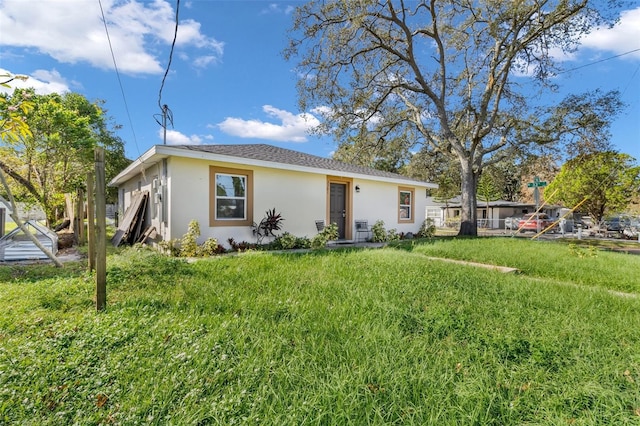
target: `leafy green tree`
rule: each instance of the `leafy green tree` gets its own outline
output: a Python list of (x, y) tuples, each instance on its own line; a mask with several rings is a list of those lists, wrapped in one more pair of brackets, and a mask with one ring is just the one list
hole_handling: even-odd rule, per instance
[[(552, 77), (559, 67), (551, 53), (558, 51), (572, 52), (584, 34), (616, 14), (613, 1), (596, 3), (588, 0), (529, 0), (525, 1), (465, 0), (418, 1), (382, 0), (327, 0), (307, 2), (297, 8), (285, 57), (298, 60), (299, 96), (302, 111), (316, 107), (324, 112), (319, 132), (332, 132), (338, 141), (366, 131), (373, 133), (372, 140), (394, 141), (398, 135), (411, 135), (410, 146), (440, 153), (457, 162), (461, 180), (461, 235), (477, 235), (476, 186), (484, 168), (534, 144), (556, 144), (559, 140), (575, 142), (606, 130), (608, 121), (620, 107), (617, 92), (577, 95), (563, 102), (546, 105), (541, 95), (552, 89)], [(527, 85), (520, 84), (526, 77)]]
[(361, 129), (362, 131), (358, 134), (353, 136), (349, 136), (346, 141), (339, 143), (338, 147), (333, 156), (334, 159), (345, 162), (378, 169), (396, 173), (402, 172), (411, 155), (409, 150), (410, 146), (406, 138), (397, 137), (392, 140), (387, 140), (369, 132), (365, 129)]
[(569, 207), (573, 207), (580, 203), (586, 196), (587, 200), (580, 208), (591, 216), (593, 220), (599, 222), (607, 215), (625, 210), (631, 201), (640, 191), (640, 168), (629, 155), (609, 151), (578, 156), (568, 161), (562, 166), (559, 173), (547, 188), (547, 194), (555, 193), (549, 202), (560, 202)]
[(404, 173), (408, 176), (430, 182), (434, 182), (442, 185), (444, 179), (450, 180), (453, 185), (454, 183), (457, 187), (455, 195), (458, 195), (460, 190), (460, 176), (458, 170), (457, 163), (446, 156), (438, 152), (434, 152), (426, 149), (422, 149), (412, 155), (407, 165), (404, 169)]
[(115, 175), (128, 161), (124, 156), (124, 143), (109, 130), (104, 112), (98, 103), (91, 103), (81, 95), (74, 93), (39, 95), (32, 89), (16, 89), (12, 96), (1, 94), (0, 117), (5, 117), (18, 107), (28, 101), (32, 108), (23, 114), (24, 121), (30, 130), (28, 134), (19, 134), (13, 138), (3, 138), (0, 147), (0, 168), (11, 178), (16, 196), (23, 201), (29, 201), (40, 205), (46, 213), (48, 225), (54, 223), (64, 211), (64, 194), (84, 187), (87, 172), (93, 169), (95, 146), (102, 146), (105, 150), (105, 156), (110, 165), (107, 171), (107, 179)]
[(487, 218), (489, 213), (489, 203), (499, 199), (501, 195), (501, 191), (497, 188), (492, 179), (489, 175), (485, 173), (481, 176), (479, 181), (477, 185), (477, 193), (478, 199), (485, 203)]
[[(490, 178), (499, 194), (498, 198), (508, 201), (519, 201), (520, 183), (521, 178), (519, 165), (512, 159), (506, 159), (502, 161), (486, 168), (483, 172), (483, 177), (486, 176)], [(478, 194), (480, 194), (481, 190), (478, 190)], [(480, 182), (482, 182), (482, 177)]]
[[(33, 104), (27, 99), (22, 99), (22, 101), (9, 105), (6, 97), (0, 96), (0, 140), (5, 140), (10, 142), (32, 135), (24, 118), (29, 112), (33, 108)], [(8, 74), (2, 74), (0, 77), (0, 87), (11, 88), (9, 84), (16, 79), (23, 80), (27, 78), (23, 76), (16, 76)]]

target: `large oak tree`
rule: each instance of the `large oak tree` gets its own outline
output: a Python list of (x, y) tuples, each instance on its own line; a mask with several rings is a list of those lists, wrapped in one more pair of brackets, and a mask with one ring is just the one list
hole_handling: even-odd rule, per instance
[(531, 145), (556, 143), (571, 134), (578, 138), (572, 141), (594, 140), (591, 136), (606, 128), (607, 121), (620, 106), (615, 93), (590, 93), (576, 96), (556, 104), (546, 104), (543, 94), (554, 89), (551, 78), (558, 69), (552, 53), (575, 50), (580, 37), (595, 27), (609, 20), (605, 13), (615, 14), (614, 1), (568, 0), (424, 0), (420, 1), (382, 0), (324, 0), (305, 3), (297, 9), (285, 57), (298, 62), (300, 108), (306, 110), (321, 111), (324, 119), (319, 131), (332, 132), (340, 143), (348, 143), (350, 137), (371, 133), (365, 140), (398, 144), (398, 137), (405, 137), (414, 150), (427, 149), (455, 160), (460, 168), (462, 205), (460, 235), (477, 235), (476, 186), (484, 168), (518, 152), (526, 152)]

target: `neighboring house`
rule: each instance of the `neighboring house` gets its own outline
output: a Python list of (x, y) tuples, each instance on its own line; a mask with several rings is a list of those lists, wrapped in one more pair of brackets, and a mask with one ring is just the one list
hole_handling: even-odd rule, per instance
[[(18, 216), (21, 220), (25, 221), (29, 220), (44, 221), (46, 220), (46, 215), (43, 210), (40, 206), (26, 203), (22, 202), (16, 202), (16, 208)], [(11, 222), (14, 220), (10, 217), (11, 211), (11, 205), (8, 201), (1, 197), (0, 198), (0, 208), (4, 209), (5, 218), (5, 222)]]
[[(508, 217), (521, 217), (525, 214), (534, 212), (536, 209), (534, 203), (524, 203), (501, 200), (496, 200), (488, 203), (481, 201), (477, 201), (477, 208), (478, 226), (491, 229), (500, 229), (505, 228), (505, 219)], [(460, 219), (461, 205), (459, 197), (454, 197), (446, 203), (438, 202), (429, 196), (425, 215), (434, 220), (435, 226), (447, 226), (458, 223)], [(548, 208), (543, 208), (542, 212), (546, 213), (551, 217), (557, 217), (557, 206), (548, 206)]]
[(438, 185), (391, 173), (263, 144), (239, 145), (155, 145), (108, 183), (119, 188), (119, 210), (124, 212), (123, 221), (129, 223), (132, 215), (126, 211), (133, 204), (135, 209), (141, 212), (139, 220), (133, 220), (141, 230), (154, 230), (142, 234), (155, 235), (155, 241), (180, 238), (186, 233), (189, 222), (195, 220), (199, 223), (201, 232), (200, 242), (207, 238), (216, 238), (220, 244), (226, 245), (229, 238), (239, 241), (255, 241), (251, 226), (263, 218), (267, 210), (274, 208), (284, 218), (282, 230), (299, 237), (312, 237), (317, 233), (316, 222), (338, 223), (339, 239), (350, 240), (355, 238), (355, 220), (367, 220), (370, 227), (378, 220), (383, 220), (387, 229), (395, 228), (399, 232), (417, 232), (424, 221), (428, 190)]

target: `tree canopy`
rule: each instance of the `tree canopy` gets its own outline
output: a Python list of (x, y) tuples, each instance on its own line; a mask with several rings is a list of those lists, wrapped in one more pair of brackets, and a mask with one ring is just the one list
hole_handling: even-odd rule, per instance
[(632, 156), (611, 151), (581, 155), (566, 162), (561, 168), (559, 173), (546, 189), (549, 194), (556, 193), (547, 200), (553, 202), (560, 202), (569, 207), (573, 207), (587, 198), (580, 208), (591, 216), (594, 221), (599, 222), (607, 215), (624, 211), (632, 200), (640, 191), (640, 166), (636, 165)]
[(403, 149), (425, 149), (455, 160), (459, 168), (462, 200), (460, 235), (477, 235), (476, 187), (483, 170), (491, 164), (540, 144), (555, 144), (562, 140), (574, 143), (603, 139), (610, 119), (622, 107), (615, 92), (573, 95), (563, 102), (550, 104), (541, 95), (554, 89), (551, 78), (559, 68), (551, 52), (574, 50), (581, 36), (610, 18), (604, 14), (615, 13), (614, 1), (594, 3), (603, 8), (597, 11), (590, 0), (526, 0), (517, 2), (489, 0), (424, 0), (420, 1), (384, 0), (328, 0), (308, 2), (297, 8), (286, 57), (298, 61), (300, 107), (322, 112), (323, 122), (318, 131), (332, 133), (342, 143), (359, 142), (352, 137), (369, 133), (366, 140), (384, 143), (404, 138)]
[[(5, 174), (9, 176), (13, 193), (18, 200), (33, 202), (41, 206), (45, 212), (50, 225), (64, 213), (64, 193), (71, 192), (84, 187), (87, 173), (93, 166), (94, 147), (100, 146), (104, 147), (109, 167), (106, 174), (112, 176), (124, 167), (128, 162), (124, 156), (124, 144), (108, 127), (108, 122), (99, 103), (91, 103), (81, 95), (74, 93), (39, 95), (32, 90), (16, 89), (12, 95), (2, 94), (0, 104), (0, 119), (4, 120), (17, 110), (21, 110), (21, 120), (29, 132), (3, 132), (0, 144), (0, 167)], [(25, 111), (24, 105), (30, 106)]]

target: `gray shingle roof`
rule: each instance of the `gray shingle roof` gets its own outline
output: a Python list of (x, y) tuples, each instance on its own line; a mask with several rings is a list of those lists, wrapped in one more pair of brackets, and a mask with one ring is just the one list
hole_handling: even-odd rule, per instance
[(370, 176), (392, 178), (424, 183), (424, 181), (394, 173), (388, 172), (367, 167), (350, 164), (331, 159), (265, 144), (239, 144), (237, 145), (174, 145), (171, 147), (216, 154), (291, 165), (314, 168), (330, 170), (338, 172), (355, 173)]

